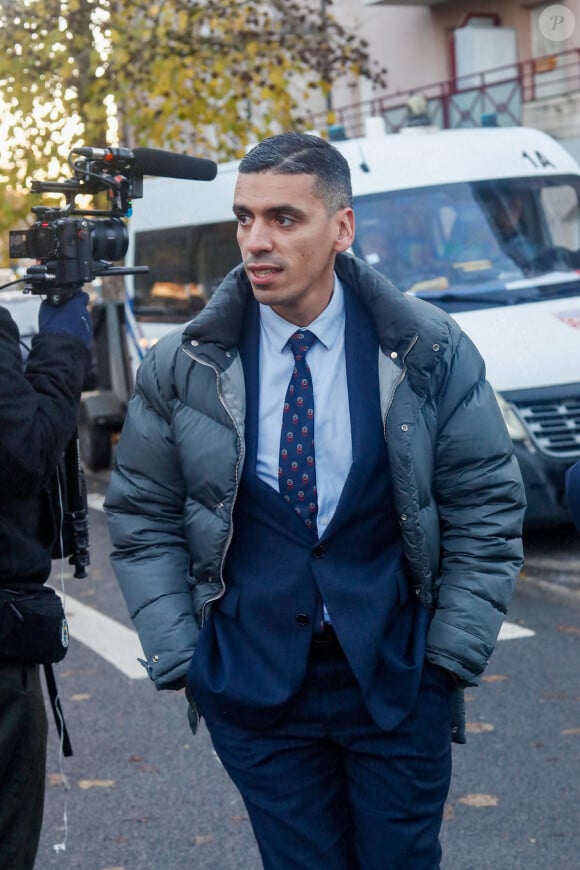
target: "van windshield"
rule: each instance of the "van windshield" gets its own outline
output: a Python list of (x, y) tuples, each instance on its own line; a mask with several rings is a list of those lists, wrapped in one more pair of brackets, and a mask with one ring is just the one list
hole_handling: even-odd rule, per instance
[[(455, 309), (464, 301), (468, 307), (504, 303), (509, 294), (511, 301), (528, 301), (560, 288), (562, 293), (578, 292), (580, 261), (580, 180), (573, 176), (550, 176), (463, 183), (381, 193), (355, 199), (356, 237), (353, 251), (385, 275), (399, 288)], [(534, 298), (531, 288), (543, 288)]]

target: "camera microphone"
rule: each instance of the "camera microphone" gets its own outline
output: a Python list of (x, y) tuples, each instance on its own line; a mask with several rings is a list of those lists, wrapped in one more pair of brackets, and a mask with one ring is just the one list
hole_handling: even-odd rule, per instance
[(217, 164), (212, 160), (174, 153), (152, 148), (138, 147), (133, 150), (111, 147), (106, 148), (84, 147), (73, 148), (73, 153), (91, 160), (114, 164), (117, 160), (130, 165), (139, 176), (148, 175), (191, 180), (212, 181), (217, 175)]
[(213, 160), (182, 155), (151, 148), (137, 147), (133, 152), (135, 159), (134, 168), (139, 174), (192, 180), (211, 181), (217, 176), (217, 165)]

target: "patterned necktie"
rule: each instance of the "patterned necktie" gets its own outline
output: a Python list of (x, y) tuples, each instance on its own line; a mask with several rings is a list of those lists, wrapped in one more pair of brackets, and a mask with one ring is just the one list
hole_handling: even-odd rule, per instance
[(288, 387), (284, 404), (280, 448), (279, 471), (279, 489), (286, 501), (290, 503), (309, 528), (315, 528), (318, 508), (317, 501), (314, 441), (314, 400), (311, 373), (306, 360), (306, 353), (316, 341), (316, 336), (308, 330), (298, 330), (288, 341), (294, 354), (295, 364)]

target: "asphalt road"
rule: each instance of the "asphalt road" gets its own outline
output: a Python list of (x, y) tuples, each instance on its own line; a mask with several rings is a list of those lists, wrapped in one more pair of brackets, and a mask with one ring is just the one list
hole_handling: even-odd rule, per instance
[[(57, 670), (65, 717), (75, 752), (71, 759), (60, 759), (54, 722), (50, 724), (45, 820), (36, 870), (58, 867), (77, 870), (260, 870), (261, 864), (243, 804), (216, 757), (203, 725), (195, 738), (187, 727), (185, 699), (181, 693), (158, 693), (148, 680), (129, 677), (107, 658), (112, 642), (104, 631), (97, 638), (97, 651), (74, 637), (68, 655)], [(508, 617), (511, 627), (528, 629), (531, 634), (500, 642), (480, 687), (467, 693), (468, 744), (454, 748), (454, 773), (442, 831), (443, 870), (578, 870), (580, 866), (580, 571), (580, 540), (572, 530), (535, 536), (529, 542), (529, 559)], [(106, 486), (105, 474), (89, 478), (91, 497), (91, 570), (87, 580), (66, 579), (66, 594), (128, 629), (132, 628), (108, 563), (109, 541), (98, 498)]]

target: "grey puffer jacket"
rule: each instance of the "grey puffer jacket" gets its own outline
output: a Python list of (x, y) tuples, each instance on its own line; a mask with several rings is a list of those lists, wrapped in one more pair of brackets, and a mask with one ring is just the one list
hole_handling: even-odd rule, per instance
[[(380, 341), (379, 372), (386, 444), (392, 469), (393, 494), (401, 528), (408, 571), (416, 595), (433, 613), (427, 644), (427, 659), (456, 673), (464, 686), (476, 684), (493, 650), (522, 562), (521, 532), (525, 503), (522, 481), (509, 437), (478, 351), (452, 318), (428, 303), (401, 293), (373, 269), (349, 255), (338, 255), (335, 268), (344, 285), (357, 293), (373, 318)], [(222, 568), (232, 533), (232, 513), (244, 460), (245, 393), (242, 366), (236, 349), (251, 288), (241, 266), (229, 274), (204, 310), (182, 330), (163, 337), (142, 363), (122, 434), (105, 506), (114, 548), (112, 562), (146, 655), (148, 672), (158, 688), (178, 687), (185, 675), (210, 602), (224, 592)]]

